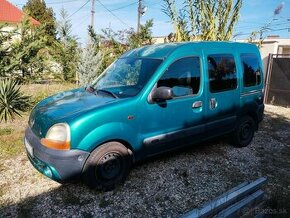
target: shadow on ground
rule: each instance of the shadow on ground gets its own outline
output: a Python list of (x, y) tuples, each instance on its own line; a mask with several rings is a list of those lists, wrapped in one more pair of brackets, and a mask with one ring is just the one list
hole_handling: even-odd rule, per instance
[(229, 146), (227, 138), (223, 137), (204, 143), (148, 159), (136, 164), (124, 185), (109, 192), (103, 192), (89, 189), (81, 184), (74, 184), (62, 185), (47, 192), (31, 197), (27, 197), (17, 203), (6, 203), (0, 207), (0, 215), (15, 217), (53, 216), (100, 217), (146, 217), (161, 216), (174, 217), (179, 216), (192, 209), (199, 206), (244, 181), (253, 180), (262, 176), (268, 177), (268, 182), (265, 189), (269, 199), (266, 206), (275, 209), (286, 209), (289, 214), (265, 214), (269, 216), (282, 217), (288, 217), (290, 213), (290, 124), (290, 117), (282, 116), (278, 114), (267, 112), (260, 129), (250, 147), (239, 149)]

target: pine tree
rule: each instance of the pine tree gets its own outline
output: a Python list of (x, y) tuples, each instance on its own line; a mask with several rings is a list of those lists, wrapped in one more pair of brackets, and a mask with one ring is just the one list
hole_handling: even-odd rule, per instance
[[(13, 70), (15, 76), (22, 80), (27, 79), (29, 80), (37, 77), (43, 73), (45, 66), (43, 61), (46, 57), (45, 52), (46, 39), (43, 35), (44, 30), (39, 27), (32, 26), (30, 20), (26, 16), (19, 27), (19, 36), (12, 41), (9, 49), (10, 67), (11, 73)], [(16, 71), (21, 71), (21, 75), (15, 75)]]
[(64, 81), (75, 81), (76, 79), (76, 65), (78, 61), (78, 55), (77, 51), (78, 47), (76, 37), (72, 35), (72, 25), (69, 19), (68, 20), (68, 15), (66, 11), (63, 9), (61, 11), (61, 18), (58, 24), (57, 33), (58, 31), (58, 41), (55, 42), (54, 46), (56, 51), (55, 53), (55, 57), (56, 61), (60, 64), (63, 77)]
[(7, 31), (3, 31), (4, 27), (6, 26), (5, 24), (1, 24), (0, 27), (0, 68), (0, 77), (5, 77), (9, 76), (9, 72), (11, 72), (10, 65), (11, 60), (10, 57), (11, 52), (10, 45), (9, 47), (13, 35), (16, 30)]
[(54, 13), (52, 8), (48, 8), (44, 0), (28, 0), (26, 4), (23, 8), (26, 14), (32, 17), (40, 22), (44, 27), (44, 32), (48, 38), (48, 43), (51, 44), (56, 38), (56, 20), (54, 16)]
[(102, 63), (102, 57), (101, 52), (96, 52), (96, 48), (94, 44), (90, 44), (80, 52), (80, 59), (77, 67), (77, 71), (79, 82), (81, 86), (92, 83), (95, 78), (101, 73)]
[(129, 32), (128, 38), (128, 42), (130, 49), (136, 48), (141, 46), (144, 45), (152, 44), (152, 35), (153, 19), (150, 19), (149, 21), (148, 19), (144, 25), (141, 25), (140, 31), (141, 32), (137, 33), (133, 30), (134, 31)]

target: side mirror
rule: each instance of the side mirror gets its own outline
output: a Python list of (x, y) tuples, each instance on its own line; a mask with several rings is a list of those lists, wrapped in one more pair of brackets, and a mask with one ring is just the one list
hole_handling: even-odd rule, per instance
[(169, 100), (173, 98), (173, 92), (171, 88), (167, 87), (159, 87), (157, 88), (153, 91), (153, 92), (151, 96), (152, 96), (152, 100), (157, 102), (162, 101)]

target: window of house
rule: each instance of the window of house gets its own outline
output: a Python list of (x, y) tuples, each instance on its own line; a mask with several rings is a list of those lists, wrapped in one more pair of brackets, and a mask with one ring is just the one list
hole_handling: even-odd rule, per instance
[(257, 85), (261, 83), (261, 69), (258, 57), (254, 54), (241, 54), (241, 59), (243, 70), (243, 78), (244, 86), (247, 87), (253, 86)]
[(192, 95), (196, 94), (199, 92), (200, 86), (200, 76), (201, 72), (200, 67), (200, 61), (199, 57), (185, 57), (187, 58), (183, 58), (176, 61), (172, 64), (170, 66), (159, 80), (157, 84), (157, 88), (163, 86), (172, 88), (174, 96), (177, 97)]
[(215, 55), (209, 55), (207, 59), (208, 61), (209, 84), (211, 93), (226, 91), (229, 90), (236, 89), (237, 85), (237, 78), (236, 67), (233, 55), (229, 54), (219, 54)]

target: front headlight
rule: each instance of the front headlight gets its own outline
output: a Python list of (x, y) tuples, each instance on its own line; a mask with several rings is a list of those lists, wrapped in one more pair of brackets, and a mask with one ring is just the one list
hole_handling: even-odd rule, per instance
[(59, 123), (54, 125), (47, 131), (46, 137), (41, 139), (41, 144), (47, 147), (52, 149), (63, 150), (69, 150), (70, 148), (70, 128), (68, 124), (64, 123)]

